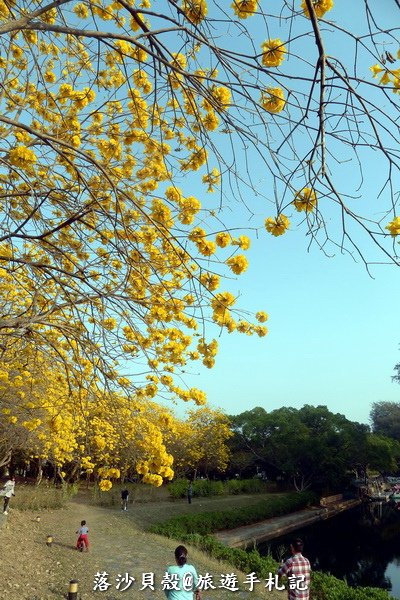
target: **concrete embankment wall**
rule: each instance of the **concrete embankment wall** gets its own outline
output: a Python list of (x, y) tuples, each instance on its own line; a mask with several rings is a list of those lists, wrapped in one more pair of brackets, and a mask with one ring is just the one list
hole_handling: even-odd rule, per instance
[(276, 538), (319, 521), (331, 518), (344, 511), (357, 506), (361, 504), (361, 500), (357, 499), (351, 500), (344, 500), (334, 503), (329, 503), (322, 507), (307, 509), (279, 517), (263, 521), (250, 525), (244, 526), (231, 530), (226, 530), (216, 533), (215, 537), (224, 544), (231, 547), (247, 547), (259, 542), (266, 541)]

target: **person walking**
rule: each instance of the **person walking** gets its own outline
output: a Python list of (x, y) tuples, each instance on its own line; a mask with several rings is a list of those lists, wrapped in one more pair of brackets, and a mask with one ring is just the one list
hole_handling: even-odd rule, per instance
[(276, 573), (280, 576), (285, 576), (291, 579), (288, 584), (288, 600), (309, 600), (310, 596), (310, 582), (311, 568), (309, 560), (303, 556), (303, 541), (299, 538), (295, 538), (290, 545), (290, 549), (292, 556), (283, 563)]
[(187, 495), (188, 503), (191, 504), (193, 495), (193, 488), (192, 481), (189, 481), (189, 483), (187, 491)]
[(129, 490), (127, 489), (125, 489), (121, 491), (121, 504), (122, 510), (127, 511), (128, 506), (129, 494)]
[(10, 500), (12, 496), (15, 496), (15, 477), (11, 477), (10, 479), (6, 481), (1, 492), (1, 495), (4, 496), (3, 514), (8, 516), (8, 511)]
[(201, 600), (201, 592), (197, 589), (198, 577), (195, 567), (187, 562), (187, 549), (181, 545), (175, 549), (175, 560), (176, 564), (168, 567), (165, 577), (164, 590), (166, 596), (168, 600), (193, 600), (193, 594), (195, 594), (195, 600)]
[(81, 547), (82, 544), (88, 552), (89, 548), (89, 544), (88, 535), (89, 529), (86, 525), (86, 520), (82, 520), (79, 528), (76, 532), (78, 535), (78, 537), (76, 545), (78, 551)]

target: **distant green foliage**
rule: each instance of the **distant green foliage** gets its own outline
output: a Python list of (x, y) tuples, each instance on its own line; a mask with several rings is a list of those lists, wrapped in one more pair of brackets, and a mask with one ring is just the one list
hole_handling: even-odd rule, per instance
[[(260, 406), (230, 417), (233, 435), (229, 442), (233, 464), (254, 469), (259, 464), (263, 470), (272, 465), (285, 475), (286, 480), (295, 484), (297, 489), (329, 490), (329, 493), (342, 491), (349, 473), (355, 469), (370, 467), (383, 471), (392, 471), (397, 463), (400, 450), (399, 445), (388, 440), (378, 439), (370, 433), (368, 425), (362, 424), (348, 420), (344, 415), (332, 412), (325, 406), (304, 405), (301, 409), (285, 406), (268, 412)], [(381, 402), (375, 403), (371, 415), (376, 433), (388, 435), (390, 430), (396, 439), (400, 439), (400, 403)], [(376, 428), (380, 422), (381, 429)], [(380, 419), (378, 424), (377, 418), (380, 414)], [(393, 428), (397, 427), (397, 435)]]
[(314, 495), (309, 492), (295, 493), (297, 492), (281, 497), (269, 497), (257, 504), (250, 506), (220, 511), (215, 511), (184, 515), (178, 517), (174, 517), (163, 523), (152, 526), (152, 531), (170, 537), (175, 537), (193, 533), (197, 533), (202, 535), (206, 535), (222, 529), (231, 529), (243, 525), (249, 524), (273, 517), (285, 514), (303, 508), (312, 503), (315, 499)]
[[(223, 495), (233, 495), (244, 494), (265, 493), (267, 490), (267, 483), (257, 479), (239, 480), (229, 480), (225, 482), (219, 481), (214, 481), (198, 479), (194, 481), (192, 485), (194, 497), (205, 497)], [(177, 499), (186, 497), (188, 486), (188, 479), (177, 479), (168, 485), (168, 490), (172, 498)]]
[(187, 479), (176, 479), (176, 480), (168, 484), (167, 487), (169, 493), (172, 498), (177, 499), (185, 497), (187, 493), (189, 483)]
[(37, 510), (62, 508), (71, 497), (77, 493), (79, 487), (75, 484), (64, 484), (61, 488), (29, 485), (16, 485), (15, 497), (11, 499), (11, 507), (22, 511), (27, 510), (37, 511)]

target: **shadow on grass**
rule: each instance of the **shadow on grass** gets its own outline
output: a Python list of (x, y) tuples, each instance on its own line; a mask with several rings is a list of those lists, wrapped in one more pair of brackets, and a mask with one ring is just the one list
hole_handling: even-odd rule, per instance
[(68, 544), (62, 543), (64, 542), (53, 541), (52, 544), (52, 546), (56, 546), (65, 548), (76, 551), (77, 550), (75, 545)]

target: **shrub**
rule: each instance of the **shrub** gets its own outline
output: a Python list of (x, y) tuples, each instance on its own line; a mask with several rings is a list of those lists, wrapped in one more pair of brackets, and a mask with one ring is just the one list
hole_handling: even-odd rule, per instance
[[(172, 518), (163, 523), (153, 526), (153, 531), (169, 537), (175, 537), (175, 533), (179, 531), (181, 535), (196, 533), (206, 535), (222, 529), (230, 529), (276, 516), (282, 515), (304, 507), (310, 504), (315, 499), (312, 493), (308, 492), (292, 493), (282, 497), (270, 497), (255, 505), (222, 511), (214, 511), (185, 515)], [(174, 535), (169, 534), (173, 531)]]
[(387, 591), (378, 588), (362, 587), (353, 588), (348, 586), (346, 582), (338, 579), (331, 575), (314, 571), (312, 575), (312, 591), (314, 600), (390, 600), (391, 597)]
[[(231, 495), (244, 494), (265, 493), (267, 490), (267, 483), (257, 479), (241, 480), (229, 480), (225, 482), (198, 479), (194, 481), (192, 485), (194, 497), (206, 497), (218, 495)], [(177, 499), (186, 497), (188, 486), (188, 479), (177, 479), (168, 485), (168, 490), (172, 498)]]
[(186, 496), (188, 487), (188, 480), (184, 479), (177, 479), (168, 484), (167, 488), (171, 497), (175, 499), (183, 498)]
[[(249, 479), (245, 480), (239, 480), (240, 486), (240, 493), (250, 493), (248, 494), (261, 493), (266, 492), (268, 484), (260, 479)], [(227, 484), (230, 484), (234, 481), (232, 480)]]

